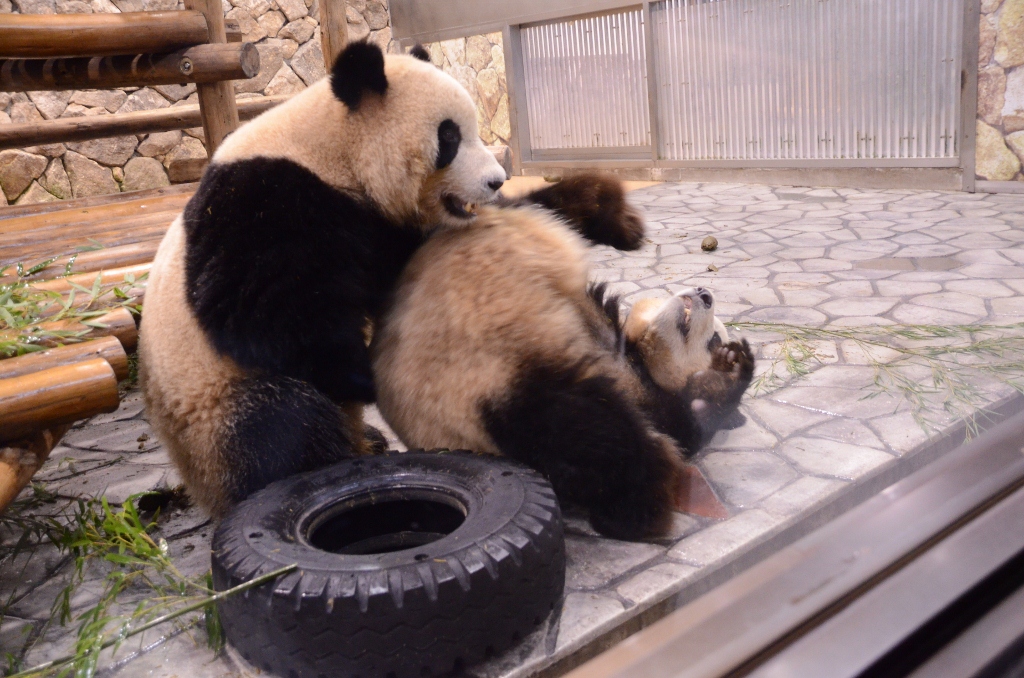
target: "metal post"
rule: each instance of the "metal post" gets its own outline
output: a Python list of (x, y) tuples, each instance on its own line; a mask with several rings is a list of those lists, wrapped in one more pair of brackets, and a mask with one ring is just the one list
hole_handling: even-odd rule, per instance
[(506, 80), (510, 119), (511, 137), (509, 141), (513, 155), (513, 174), (518, 175), (522, 173), (522, 162), (533, 160), (531, 147), (527, 103), (527, 95), (525, 81), (520, 30), (519, 26), (506, 26), (503, 30), (503, 46), (506, 68)]

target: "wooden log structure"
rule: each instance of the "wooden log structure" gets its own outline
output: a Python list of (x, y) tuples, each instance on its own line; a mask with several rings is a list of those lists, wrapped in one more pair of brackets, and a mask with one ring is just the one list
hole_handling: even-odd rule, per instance
[(138, 341), (138, 329), (133, 315), (127, 308), (121, 307), (89, 321), (104, 327), (97, 327), (86, 325), (74, 320), (63, 320), (43, 324), (51, 326), (46, 329), (69, 331), (78, 331), (87, 330), (86, 338), (114, 337), (121, 343), (125, 351), (131, 352), (136, 349)]
[(39, 431), (70, 423), (101, 413), (115, 411), (119, 405), (118, 384), (114, 370), (104, 358), (94, 358), (85, 361), (64, 365), (11, 378), (0, 380), (0, 441), (13, 441), (34, 435)]
[(0, 445), (0, 514), (13, 501), (47, 459), (50, 453), (70, 426), (70, 423), (39, 431), (23, 440), (9, 445)]
[[(200, 126), (204, 122), (199, 105), (183, 105), (160, 109), (134, 112), (130, 113), (56, 119), (42, 122), (0, 125), (0, 150), (5, 150), (52, 143), (80, 141), (129, 134), (141, 134), (178, 129), (187, 129)], [(248, 120), (288, 99), (289, 94), (269, 97), (246, 99), (237, 101), (237, 115), (240, 120)]]
[(217, 82), (222, 80), (245, 79), (253, 77), (259, 72), (260, 56), (253, 43), (225, 43), (197, 45), (169, 53), (90, 57), (39, 59), (0, 59), (0, 91), (15, 92), (23, 91), (62, 90), (81, 88), (103, 89), (119, 87)]
[(347, 44), (348, 40), (347, 20), (346, 15), (347, 8), (345, 0), (320, 0), (319, 5), (321, 42), (327, 73), (331, 72), (335, 60)]
[[(34, 345), (52, 348), (73, 341), (81, 342), (101, 337), (115, 337), (129, 353), (136, 348), (138, 340), (138, 331), (134, 318), (128, 309), (121, 307), (103, 315), (90, 319), (91, 325), (85, 325), (75, 319), (65, 319), (39, 323), (39, 329), (51, 333), (61, 332), (74, 333), (78, 335), (75, 340), (59, 337), (34, 336)], [(25, 335), (13, 330), (0, 331), (0, 338), (11, 340)]]
[[(235, 100), (232, 82), (222, 81), (209, 83), (197, 83), (197, 90), (206, 143), (207, 152), (211, 158), (225, 137), (239, 127), (239, 117)], [(209, 44), (227, 43), (223, 11), (221, 0), (184, 0), (186, 9), (203, 12), (209, 28)]]
[[(203, 126), (209, 155), (242, 120), (254, 117), (288, 97), (269, 97), (236, 104), (231, 80), (253, 77), (259, 71), (259, 56), (252, 44), (241, 44), (240, 28), (225, 21), (221, 0), (185, 0), (185, 11), (46, 15), (0, 14), (0, 91), (32, 91), (196, 83), (200, 105), (173, 106), (168, 109), (0, 126), (0, 150)], [(139, 332), (129, 309), (121, 307), (85, 322), (70, 317), (36, 324), (34, 329), (0, 329), (0, 338), (35, 342), (36, 346), (53, 348), (0, 361), (0, 511), (7, 507), (44, 461), (72, 422), (118, 408), (118, 379), (127, 375), (127, 353), (136, 347)], [(175, 194), (153, 200), (155, 210), (142, 199), (126, 205), (77, 202), (58, 211), (37, 208), (0, 217), (4, 283), (18, 279), (8, 266), (52, 252), (63, 257), (37, 273), (39, 279), (64, 273), (75, 248), (83, 246), (83, 238), (113, 246), (109, 251), (82, 254), (76, 274), (55, 279), (30, 281), (33, 287), (68, 294), (75, 283), (91, 289), (97, 278), (104, 285), (120, 283), (127, 273), (144, 274), (157, 242), (188, 195)], [(344, 3), (333, 7), (332, 29), (324, 35), (331, 58), (345, 43)], [(71, 303), (94, 304), (89, 294), (80, 294)], [(131, 295), (143, 287), (132, 286)]]
[(126, 379), (129, 375), (128, 356), (117, 337), (103, 337), (94, 340), (27, 354), (21, 356), (0, 360), (0, 380), (18, 377), (44, 370), (94, 359), (101, 358), (110, 364), (118, 381)]
[(65, 277), (33, 283), (32, 287), (36, 289), (65, 293), (72, 289), (71, 282), (89, 289), (94, 283), (98, 274), (102, 285), (121, 283), (128, 274), (137, 278), (149, 272), (151, 266), (151, 262), (103, 270), (98, 272), (87, 272), (75, 274)]
[[(0, 277), (0, 285), (13, 283), (18, 280), (35, 281), (51, 280), (64, 276), (69, 263), (71, 267), (71, 276), (91, 272), (95, 278), (95, 272), (131, 267), (152, 262), (159, 244), (159, 239), (154, 238), (145, 241), (119, 246), (84, 252), (59, 258), (33, 275), (20, 278), (15, 274)], [(135, 274), (134, 269), (124, 272)], [(76, 282), (80, 279), (74, 278)]]
[(201, 11), (176, 11), (170, 11), (48, 15), (42, 14), (0, 14), (0, 56), (11, 58), (45, 58), (69, 56), (100, 56), (168, 52), (192, 45), (226, 41), (225, 37), (213, 40), (207, 19)]

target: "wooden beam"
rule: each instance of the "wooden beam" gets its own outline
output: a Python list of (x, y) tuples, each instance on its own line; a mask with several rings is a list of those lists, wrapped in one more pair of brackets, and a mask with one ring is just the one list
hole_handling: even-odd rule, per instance
[(107, 89), (121, 87), (181, 84), (186, 82), (201, 83), (250, 78), (258, 74), (260, 61), (259, 52), (252, 43), (198, 45), (171, 53), (92, 57), (41, 59), (0, 59), (0, 91), (15, 92), (50, 90), (91, 89)]
[(320, 0), (320, 26), (322, 49), (327, 72), (331, 73), (334, 61), (347, 44), (348, 38), (345, 0)]
[[(46, 332), (74, 333), (80, 341), (84, 341), (93, 338), (112, 336), (118, 339), (126, 351), (134, 351), (137, 345), (138, 333), (134, 318), (128, 309), (121, 307), (101, 316), (90, 319), (91, 323), (104, 325), (100, 328), (92, 325), (87, 326), (76, 320), (59, 320), (40, 323), (37, 327)], [(60, 336), (51, 338), (38, 335), (24, 334), (15, 330), (2, 330), (0, 334), (0, 340), (12, 341), (18, 338), (24, 339), (32, 335), (36, 345), (55, 349), (59, 344), (69, 343), (70, 340)]]
[[(206, 142), (207, 152), (211, 158), (224, 138), (239, 126), (239, 118), (235, 102), (232, 82), (197, 83), (199, 102)], [(200, 11), (205, 16), (209, 30), (209, 44), (219, 44), (227, 42), (222, 5), (220, 0), (185, 0), (185, 5), (188, 10)]]
[(201, 11), (158, 11), (146, 12), (41, 15), (33, 14), (0, 14), (0, 56), (10, 58), (39, 58), (87, 56), (102, 56), (166, 52), (189, 46), (211, 42), (225, 42), (222, 23), (218, 40), (212, 40), (206, 19)]
[[(159, 245), (159, 238), (120, 246), (108, 247), (96, 250), (61, 256), (33, 275), (20, 278), (14, 272), (0, 277), (0, 285), (10, 284), (22, 280), (41, 281), (63, 277), (70, 262), (72, 274), (94, 273), (100, 271), (135, 266), (152, 262)], [(167, 220), (168, 225), (177, 215), (168, 215)]]
[[(196, 184), (181, 184), (177, 185), (109, 195), (69, 199), (54, 202), (15, 206), (11, 205), (0, 211), (0, 222), (13, 219), (21, 220), (28, 216), (35, 216), (53, 212), (98, 207), (104, 209), (120, 203), (135, 203), (147, 201), (139, 207), (145, 210), (151, 201), (161, 204), (169, 200), (188, 200), (188, 195), (182, 198), (182, 194), (190, 194), (195, 191)], [(0, 237), (7, 232), (8, 223), (0, 227)]]
[(114, 337), (105, 337), (90, 341), (68, 345), (48, 350), (0, 360), (0, 379), (8, 379), (52, 368), (98, 358), (102, 358), (108, 362), (114, 371), (116, 378), (120, 381), (128, 377), (129, 371), (127, 354), (119, 341)]
[(119, 405), (118, 384), (113, 368), (103, 358), (95, 358), (87, 361), (61, 366), (0, 381), (0, 440), (10, 441), (32, 435), (42, 430), (69, 423), (101, 413), (115, 411)]
[(230, 43), (238, 43), (243, 42), (243, 35), (238, 20), (225, 18), (225, 26), (227, 42)]
[[(197, 127), (203, 123), (200, 107), (195, 105), (184, 105), (160, 109), (121, 114), (66, 118), (34, 123), (0, 125), (0, 150), (33, 146), (45, 144), (77, 141), (131, 134), (139, 134)], [(288, 94), (271, 97), (244, 99), (237, 102), (237, 114), (240, 120), (248, 120), (288, 99)]]
[(26, 439), (9, 446), (0, 447), (0, 513), (2, 513), (28, 483), (48, 457), (51, 451), (70, 427), (69, 423), (38, 432)]
[[(65, 277), (42, 281), (32, 284), (33, 289), (63, 293), (68, 292), (73, 288), (72, 283), (85, 287), (91, 287), (95, 282), (97, 275), (100, 277), (101, 285), (116, 284), (123, 282), (126, 275), (131, 275), (137, 278), (147, 274), (151, 268), (152, 262), (94, 272), (78, 273)], [(131, 317), (129, 312), (127, 318)]]

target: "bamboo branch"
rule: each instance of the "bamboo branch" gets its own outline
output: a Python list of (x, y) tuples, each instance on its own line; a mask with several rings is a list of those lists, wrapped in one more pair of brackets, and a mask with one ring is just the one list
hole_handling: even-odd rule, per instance
[[(215, 594), (204, 600), (196, 602), (170, 613), (160, 616), (138, 627), (133, 628), (102, 644), (101, 650), (106, 649), (120, 643), (125, 639), (141, 633), (158, 625), (206, 607), (219, 601), (276, 579), (297, 569), (297, 563), (276, 570), (224, 591)], [(28, 678), (39, 674), (49, 669), (69, 663), (75, 659), (77, 655), (65, 655), (65, 656), (49, 661), (13, 675), (7, 678)]]

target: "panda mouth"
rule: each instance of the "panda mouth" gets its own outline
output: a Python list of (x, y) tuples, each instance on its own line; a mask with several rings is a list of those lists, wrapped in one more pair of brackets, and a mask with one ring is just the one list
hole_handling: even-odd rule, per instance
[(692, 298), (688, 296), (685, 296), (681, 298), (683, 305), (677, 323), (677, 327), (684, 338), (687, 338), (690, 330), (690, 322), (692, 306)]
[(467, 203), (454, 195), (445, 193), (442, 197), (442, 203), (448, 213), (458, 218), (465, 219), (472, 218), (475, 214), (475, 204)]

